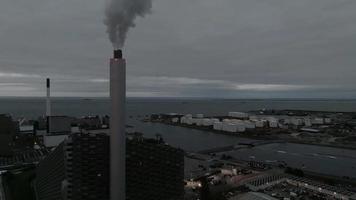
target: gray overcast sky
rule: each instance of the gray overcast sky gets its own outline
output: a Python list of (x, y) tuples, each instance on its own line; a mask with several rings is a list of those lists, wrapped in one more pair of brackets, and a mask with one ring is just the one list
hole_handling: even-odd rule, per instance
[[(250, 98), (294, 97), (305, 98), (356, 98), (356, 0), (153, 0), (153, 12), (144, 19), (137, 19), (137, 27), (130, 31), (125, 50), (125, 56), (128, 61), (128, 96), (163, 97), (205, 97)], [(112, 48), (103, 26), (105, 0), (0, 0), (0, 96), (40, 96), (45, 94), (45, 80), (47, 76), (53, 79), (53, 95), (58, 96), (108, 96), (108, 59), (111, 55)]]

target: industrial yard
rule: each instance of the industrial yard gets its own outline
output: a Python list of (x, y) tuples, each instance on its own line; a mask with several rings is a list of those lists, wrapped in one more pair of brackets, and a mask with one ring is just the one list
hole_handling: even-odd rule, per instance
[(342, 148), (356, 149), (356, 113), (332, 112), (301, 111), (293, 110), (258, 110), (260, 111), (242, 112), (230, 112), (225, 116), (205, 116), (202, 114), (179, 114), (175, 113), (163, 114), (152, 114), (150, 118), (143, 120), (147, 122), (161, 123), (189, 128), (202, 130), (219, 134), (225, 134), (254, 139), (273, 140), (278, 140), (291, 143), (295, 143), (319, 145)]
[[(356, 133), (355, 113), (303, 111), (291, 110), (259, 110), (248, 112), (230, 112), (223, 116), (205, 116), (201, 114), (179, 114), (175, 113), (161, 114), (154, 114), (142, 121), (149, 123), (159, 123), (191, 129), (196, 129), (211, 134), (220, 134), (252, 139), (251, 142), (240, 142), (233, 145), (222, 146), (187, 154), (185, 161), (186, 191), (186, 199), (204, 199), (208, 196), (212, 199), (234, 200), (239, 199), (281, 199), (286, 200), (291, 199), (295, 200), (302, 199), (356, 199), (355, 192), (356, 183), (354, 178), (333, 176), (329, 174), (317, 173), (308, 160), (303, 160), (300, 156), (313, 157), (317, 159), (337, 159), (335, 155), (324, 153), (302, 153), (284, 151), (281, 145), (275, 149), (276, 158), (281, 158), (285, 155), (288, 160), (298, 155), (299, 162), (302, 162), (300, 167), (294, 168), (282, 160), (257, 160), (254, 156), (261, 158), (264, 154), (258, 154), (258, 150), (252, 150), (259, 147), (268, 149), (267, 145), (294, 143), (354, 149), (356, 142), (349, 139), (355, 137)], [(306, 167), (306, 162), (310, 169)]]
[(325, 176), (312, 177), (308, 173), (304, 174), (295, 169), (279, 167), (262, 163), (255, 163), (236, 160), (231, 157), (199, 154), (188, 154), (185, 160), (186, 194), (186, 199), (198, 199), (205, 196), (210, 196), (211, 199), (231, 200), (240, 199), (292, 199), (296, 200), (303, 199), (318, 199), (322, 200), (337, 199), (356, 199), (356, 194), (354, 190), (355, 185), (351, 185), (347, 183), (343, 182), (331, 185), (324, 180)]

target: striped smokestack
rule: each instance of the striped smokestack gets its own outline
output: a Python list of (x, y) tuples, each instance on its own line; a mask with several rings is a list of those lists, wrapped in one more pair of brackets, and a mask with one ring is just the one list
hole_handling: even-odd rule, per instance
[(46, 87), (47, 91), (46, 100), (46, 110), (47, 126), (47, 133), (51, 132), (50, 131), (50, 124), (51, 108), (50, 93), (50, 80), (48, 77), (46, 80)]
[(125, 59), (123, 59), (121, 50), (114, 50), (114, 55), (110, 62), (110, 86), (111, 108), (111, 116), (110, 127), (111, 131), (110, 144), (110, 155), (111, 159), (110, 164), (110, 173), (111, 171), (110, 180), (110, 200), (126, 200), (126, 182), (125, 177), (126, 147), (125, 117), (126, 95), (126, 63)]

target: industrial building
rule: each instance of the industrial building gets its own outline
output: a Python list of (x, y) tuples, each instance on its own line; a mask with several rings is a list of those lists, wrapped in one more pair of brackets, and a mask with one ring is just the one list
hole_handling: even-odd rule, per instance
[(240, 195), (235, 196), (228, 199), (229, 200), (279, 200), (275, 198), (267, 195), (263, 193), (255, 192), (250, 192)]
[(43, 137), (43, 144), (44, 146), (49, 148), (56, 147), (66, 139), (67, 139), (70, 134), (74, 132), (79, 132), (79, 129), (75, 131), (75, 128), (71, 126), (72, 122), (74, 119), (70, 117), (64, 116), (51, 116), (47, 117), (47, 122), (49, 119), (50, 123), (46, 123), (50, 126), (47, 126), (47, 130), (45, 131), (37, 131), (37, 135), (42, 135)]
[(74, 119), (66, 116), (50, 116), (47, 118), (50, 122), (50, 124), (48, 128), (48, 135), (59, 135), (70, 134), (71, 132), (71, 124), (73, 120)]
[[(38, 200), (56, 199), (77, 200), (81, 199), (90, 200), (108, 200), (110, 191), (109, 165), (110, 159), (110, 139), (107, 134), (89, 133), (87, 134), (73, 134), (53, 151), (48, 157), (41, 161), (37, 169), (37, 175), (35, 183)], [(160, 140), (152, 139), (144, 139), (141, 137), (134, 137), (127, 140), (126, 169), (126, 199), (133, 200), (168, 200), (178, 200), (183, 199), (184, 191), (184, 151), (171, 147), (165, 144)]]
[[(51, 81), (48, 77), (46, 80), (46, 113), (45, 118), (39, 118), (38, 123), (36, 127), (36, 134), (38, 135), (42, 135), (43, 137), (43, 145), (46, 147), (51, 148), (56, 147), (60, 144), (66, 139), (67, 139), (69, 134), (73, 132), (72, 128), (72, 124), (74, 120), (74, 118), (66, 116), (56, 116), (52, 114), (51, 105)], [(45, 133), (44, 131), (45, 128)]]
[(158, 138), (157, 140), (153, 139), (144, 139), (139, 137), (128, 141), (127, 146), (127, 162), (126, 167), (127, 179), (127, 199), (134, 200), (178, 200), (183, 199), (184, 193), (184, 151), (166, 145)]
[(0, 168), (4, 168), (11, 167), (21, 164), (26, 164), (37, 163), (45, 157), (49, 152), (49, 150), (45, 148), (41, 149), (29, 149), (29, 150), (16, 153), (15, 153), (10, 157), (7, 156), (3, 157), (1, 155), (0, 160)]
[(98, 116), (86, 116), (81, 118), (76, 121), (77, 125), (82, 129), (91, 130), (99, 129), (103, 128), (103, 123), (101, 122), (105, 120), (103, 120)]
[(4, 114), (1, 114), (0, 117), (0, 156), (12, 156), (13, 154), (13, 140), (15, 135), (18, 130), (18, 129), (15, 122), (13, 122), (12, 117), (8, 115)]
[(271, 173), (273, 174), (267, 174), (256, 177), (244, 184), (251, 190), (254, 191), (262, 191), (273, 186), (278, 184), (285, 183), (301, 188), (305, 189), (312, 192), (322, 194), (334, 199), (355, 200), (356, 198), (356, 194), (345, 189), (341, 187), (332, 186), (314, 181), (307, 179), (285, 174), (275, 173), (277, 174)]
[(62, 143), (43, 160), (41, 161), (36, 170), (35, 190), (36, 194), (38, 200), (51, 199), (64, 199), (62, 194), (63, 186), (67, 174), (66, 173), (65, 163), (65, 159), (64, 143)]

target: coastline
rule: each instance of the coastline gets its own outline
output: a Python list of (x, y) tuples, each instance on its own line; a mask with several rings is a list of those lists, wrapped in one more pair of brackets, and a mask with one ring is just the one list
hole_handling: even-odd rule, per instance
[(299, 144), (316, 146), (325, 147), (336, 148), (341, 149), (352, 150), (356, 150), (356, 146), (347, 145), (349, 146), (347, 146), (335, 144), (326, 144), (318, 143), (307, 141), (303, 141), (295, 139), (288, 139), (281, 137), (274, 137), (276, 136), (269, 137), (263, 136), (247, 135), (246, 133), (236, 134), (232, 134), (227, 132), (214, 130), (208, 127), (205, 127), (193, 125), (188, 125), (177, 123), (159, 121), (149, 120), (147, 121), (142, 121), (145, 123), (159, 123), (171, 126), (175, 126), (179, 127), (192, 129), (199, 130), (209, 133), (216, 134), (227, 135), (235, 137), (243, 138), (248, 139), (264, 141), (277, 141), (275, 140), (286, 142), (284, 143)]

